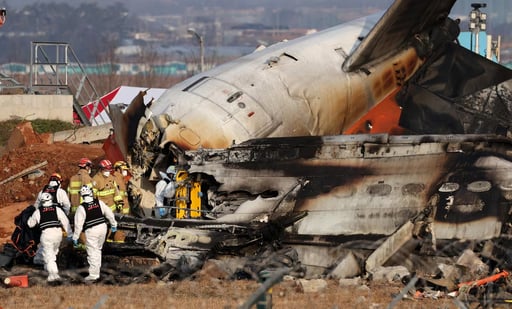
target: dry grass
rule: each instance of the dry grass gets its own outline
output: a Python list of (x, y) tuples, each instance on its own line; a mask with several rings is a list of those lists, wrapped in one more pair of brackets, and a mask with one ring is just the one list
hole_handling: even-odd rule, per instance
[[(122, 286), (98, 285), (86, 285), (51, 287), (40, 287), (0, 289), (0, 308), (6, 309), (11, 308), (105, 308), (112, 309), (121, 308), (125, 309), (130, 308), (239, 308), (259, 286), (258, 282), (244, 280), (236, 281), (224, 281), (205, 279), (200, 281), (190, 280), (178, 282), (142, 284)], [(325, 291), (317, 293), (301, 293), (295, 287), (294, 282), (289, 281), (280, 283), (273, 288), (272, 303), (273, 308), (387, 308), (393, 297), (404, 287), (399, 283), (372, 283), (369, 287), (363, 286), (341, 287), (334, 281), (329, 281), (329, 288)], [(453, 301), (447, 298), (438, 300), (427, 299), (415, 300), (402, 300), (395, 308), (457, 308)]]

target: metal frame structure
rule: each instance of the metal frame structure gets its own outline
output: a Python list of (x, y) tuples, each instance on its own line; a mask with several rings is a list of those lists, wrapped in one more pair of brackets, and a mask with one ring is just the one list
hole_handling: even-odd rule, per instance
[[(31, 42), (30, 71), (30, 77), (28, 91), (30, 93), (54, 93), (59, 94), (68, 93), (73, 95), (73, 107), (81, 122), (86, 125), (92, 125), (95, 120), (93, 116), (101, 103), (99, 95), (75, 53), (69, 44), (64, 42)], [(92, 110), (88, 119), (81, 107), (90, 102), (95, 102), (93, 112)]]

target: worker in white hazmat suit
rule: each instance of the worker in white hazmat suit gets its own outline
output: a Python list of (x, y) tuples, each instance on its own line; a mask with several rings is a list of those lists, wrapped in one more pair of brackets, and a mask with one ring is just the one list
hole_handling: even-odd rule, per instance
[(74, 233), (72, 238), (74, 246), (78, 248), (78, 240), (83, 229), (84, 230), (86, 239), (87, 260), (89, 265), (89, 275), (84, 279), (87, 281), (95, 281), (100, 278), (100, 273), (102, 254), (102, 248), (105, 241), (108, 228), (106, 221), (110, 222), (112, 234), (117, 231), (117, 223), (111, 209), (102, 201), (93, 197), (93, 191), (87, 186), (82, 186), (80, 193), (83, 201), (77, 209), (74, 219)]
[[(42, 202), (41, 198), (44, 193), (49, 193), (52, 197), (53, 203), (60, 207), (64, 211), (66, 215), (69, 215), (71, 204), (68, 196), (65, 190), (64, 191), (61, 187), (62, 178), (61, 175), (57, 173), (53, 173), (50, 177), (48, 182), (38, 194), (36, 200), (34, 204), (35, 208), (39, 208)], [(39, 245), (36, 254), (33, 259), (33, 263), (37, 265), (44, 265), (44, 261), (42, 255), (42, 250)]]
[(155, 188), (155, 215), (158, 217), (165, 217), (168, 213), (169, 207), (172, 206), (172, 202), (174, 199), (176, 190), (175, 177), (176, 173), (176, 169), (174, 165), (172, 165), (167, 168), (166, 172), (160, 172), (161, 180), (156, 183)]
[(41, 201), (41, 195), (44, 193), (50, 193), (53, 199), (53, 202), (63, 209), (66, 215), (69, 215), (71, 207), (71, 203), (68, 196), (67, 192), (61, 188), (62, 179), (61, 175), (57, 173), (53, 173), (50, 177), (48, 184), (44, 186), (42, 190), (38, 194), (34, 205), (37, 209), (40, 205)]
[(41, 196), (41, 207), (35, 210), (33, 214), (28, 218), (27, 225), (30, 227), (34, 227), (38, 225), (42, 231), (40, 239), (40, 245), (45, 268), (48, 273), (47, 282), (53, 282), (61, 279), (58, 273), (58, 267), (56, 261), (62, 239), (62, 226), (65, 230), (69, 239), (71, 239), (72, 229), (68, 219), (64, 211), (53, 202), (53, 198), (50, 193), (43, 193)]

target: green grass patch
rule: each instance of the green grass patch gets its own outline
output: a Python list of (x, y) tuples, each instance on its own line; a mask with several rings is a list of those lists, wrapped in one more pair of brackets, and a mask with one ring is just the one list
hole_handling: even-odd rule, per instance
[(74, 129), (74, 125), (71, 123), (58, 120), (37, 119), (33, 121), (32, 122), (32, 126), (35, 132), (38, 133), (50, 133)]
[[(56, 132), (73, 129), (74, 125), (71, 123), (59, 120), (35, 119), (36, 120), (30, 121), (35, 132), (38, 133), (51, 133)], [(5, 146), (14, 128), (24, 120), (18, 119), (11, 119), (13, 120), (1, 121), (0, 124), (0, 146)]]

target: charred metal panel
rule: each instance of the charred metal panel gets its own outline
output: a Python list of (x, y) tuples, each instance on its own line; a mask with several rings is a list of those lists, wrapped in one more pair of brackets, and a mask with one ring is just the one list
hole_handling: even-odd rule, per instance
[[(448, 43), (438, 50), (433, 56), (409, 81), (407, 87), (402, 88), (396, 100), (403, 109), (400, 121), (400, 125), (418, 134), (503, 134), (510, 129), (510, 119), (512, 112), (509, 102), (512, 97), (512, 92), (509, 80), (512, 79), (512, 70), (478, 55), (454, 43)], [(451, 73), (446, 75), (447, 69)]]
[(436, 203), (436, 208), (434, 230), (436, 237), (443, 238), (476, 239), (490, 239), (499, 236), (504, 222), (508, 219), (510, 207), (506, 186), (511, 180), (512, 163), (509, 158), (500, 158), (494, 155), (490, 156), (484, 152), (481, 156), (477, 155), (467, 157), (466, 161), (460, 161), (453, 168), (432, 198)]
[[(191, 173), (203, 173), (211, 176), (220, 184), (215, 190), (227, 192), (245, 191), (256, 197), (262, 192), (274, 190), (278, 194), (270, 198), (249, 199), (238, 208), (233, 208), (233, 214), (244, 213), (243, 220), (255, 219), (265, 213), (274, 211), (271, 205), (278, 203), (300, 181), (306, 181), (298, 192), (293, 210), (309, 214), (292, 228), (300, 235), (388, 235), (426, 209), (437, 195), (435, 221), (453, 224), (456, 233), (436, 228), (436, 232), (444, 238), (448, 235), (474, 237), (474, 233), (461, 232), (455, 225), (467, 222), (477, 222), (484, 217), (494, 217), (494, 224), (503, 219), (506, 214), (498, 209), (507, 209), (496, 182), (507, 184), (510, 180), (501, 170), (510, 162), (507, 149), (511, 148), (509, 140), (486, 135), (416, 136), (389, 137), (385, 135), (370, 135), (315, 138), (281, 138), (250, 141), (221, 150), (187, 151)], [(453, 182), (457, 179), (467, 183), (466, 188), (453, 198), (456, 202), (453, 209), (446, 208), (446, 193), (435, 192), (447, 182)], [(491, 151), (504, 161), (491, 163), (484, 161)], [(491, 229), (493, 236), (500, 227)]]

